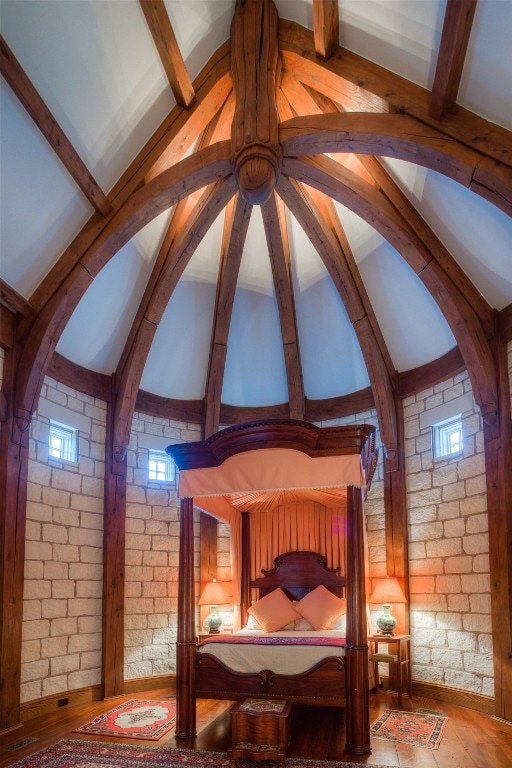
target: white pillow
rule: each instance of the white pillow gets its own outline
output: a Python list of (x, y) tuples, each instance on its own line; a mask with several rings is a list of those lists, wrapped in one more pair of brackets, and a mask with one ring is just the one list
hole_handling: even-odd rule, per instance
[(249, 613), (247, 622), (245, 626), (245, 629), (250, 630), (262, 630), (262, 628), (258, 621), (257, 621), (255, 617), (250, 614)]
[(330, 630), (336, 630), (346, 632), (346, 612), (333, 621), (334, 622), (327, 628)]
[(313, 626), (307, 619), (303, 618), (296, 620), (294, 624), (295, 624), (294, 629), (297, 631), (314, 631), (315, 628)]

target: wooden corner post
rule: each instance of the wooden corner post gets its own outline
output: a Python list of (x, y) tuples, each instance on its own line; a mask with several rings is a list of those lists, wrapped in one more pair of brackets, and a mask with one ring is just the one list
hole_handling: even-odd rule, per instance
[(177, 662), (177, 713), (176, 736), (182, 738), (193, 738), (196, 734), (195, 660), (195, 628), (194, 624), (195, 608), (194, 579), (193, 501), (191, 497), (181, 498), (180, 509), (180, 560), (178, 594)]
[(351, 694), (347, 696), (346, 717), (346, 749), (353, 754), (366, 754), (371, 752), (369, 717), (369, 700), (368, 696), (369, 682), (365, 582), (365, 570), (362, 489), (350, 485), (347, 489), (347, 595), (346, 688)]

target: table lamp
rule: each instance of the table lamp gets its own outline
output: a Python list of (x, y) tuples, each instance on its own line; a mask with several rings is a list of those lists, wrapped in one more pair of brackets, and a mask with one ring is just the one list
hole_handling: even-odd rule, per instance
[(398, 620), (390, 613), (391, 604), (405, 604), (407, 601), (403, 591), (397, 579), (393, 577), (388, 577), (378, 581), (370, 598), (370, 603), (381, 603), (383, 608), (383, 613), (377, 620), (377, 625), (383, 635), (392, 636)]
[(210, 605), (210, 612), (204, 623), (208, 628), (210, 634), (218, 634), (222, 623), (222, 619), (217, 610), (219, 605), (229, 603), (231, 598), (223, 583), (218, 582), (215, 578), (211, 582), (207, 582), (199, 599), (199, 605)]

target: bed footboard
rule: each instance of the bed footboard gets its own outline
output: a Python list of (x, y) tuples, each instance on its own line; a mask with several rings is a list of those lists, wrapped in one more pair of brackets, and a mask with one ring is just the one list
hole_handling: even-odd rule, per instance
[(200, 698), (210, 698), (232, 700), (239, 700), (250, 697), (285, 699), (293, 702), (311, 705), (342, 707), (346, 707), (345, 657), (328, 657), (305, 672), (295, 675), (281, 675), (268, 670), (262, 670), (257, 673), (240, 673), (232, 671), (216, 658), (206, 653), (196, 653), (196, 696)]

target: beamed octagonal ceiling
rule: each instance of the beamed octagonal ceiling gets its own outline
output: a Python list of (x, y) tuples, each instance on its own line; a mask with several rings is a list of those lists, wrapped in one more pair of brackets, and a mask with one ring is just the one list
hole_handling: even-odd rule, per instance
[(492, 351), (497, 318), (512, 302), (512, 96), (509, 42), (512, 31), (512, 4), (492, 0), (389, 2), (178, 0), (174, 2), (4, 2), (2, 6), (2, 303), (25, 317), (16, 338), (22, 347), (16, 385), (16, 423), (23, 430), (34, 412), (45, 373), (66, 377), (73, 368), (97, 393), (115, 391), (114, 444), (122, 457), (135, 409), (202, 422), (207, 437), (224, 424), (271, 416), (320, 421), (376, 406), (381, 440), (391, 465), (398, 440), (395, 401), (423, 376), (425, 382), (466, 369), (485, 421), (492, 423), (498, 407), (497, 373)]

